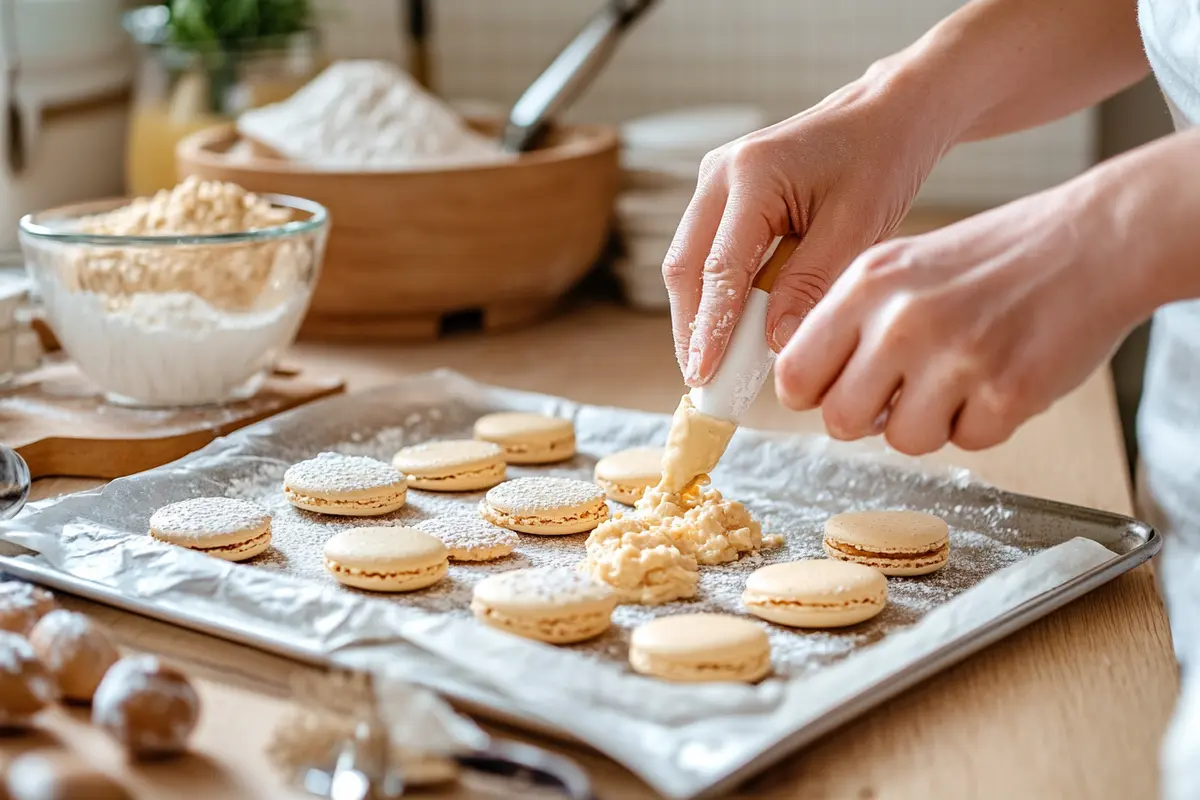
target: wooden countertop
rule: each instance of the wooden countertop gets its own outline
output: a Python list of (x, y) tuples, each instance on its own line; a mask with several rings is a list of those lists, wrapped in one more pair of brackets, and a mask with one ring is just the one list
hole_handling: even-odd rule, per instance
[[(1140, 568), (901, 696), (751, 782), (737, 796), (796, 800), (896, 798), (1148, 798), (1156, 795), (1158, 746), (1178, 689), (1166, 618), (1149, 568)], [(609, 305), (582, 306), (535, 328), (502, 336), (466, 336), (428, 345), (343, 347), (303, 345), (292, 353), (297, 363), (347, 376), (352, 390), (385, 384), (400, 375), (446, 366), (482, 381), (565, 396), (575, 400), (670, 413), (681, 391), (665, 317), (644, 316)], [(128, 647), (159, 652), (180, 662), (195, 678), (206, 705), (193, 754), (179, 761), (130, 769), (102, 736), (82, 723), (80, 713), (56, 711), (43, 722), (47, 736), (4, 741), (0, 749), (5, 755), (55, 738), (121, 778), (141, 797), (255, 798), (289, 796), (265, 765), (260, 752), (272, 727), (287, 710), (286, 675), (302, 667), (277, 657), (71, 598), (68, 604), (97, 615)], [(1104, 369), (998, 449), (979, 454), (949, 449), (935, 459), (968, 467), (985, 479), (1007, 489), (1125, 513), (1132, 508), (1111, 382)], [(570, 750), (591, 771), (602, 798), (640, 798), (654, 795), (622, 769), (592, 753)], [(751, 411), (747, 426), (798, 431), (820, 431), (819, 415), (787, 413), (768, 392)], [(37, 497), (85, 487), (86, 482), (58, 480), (38, 483)]]

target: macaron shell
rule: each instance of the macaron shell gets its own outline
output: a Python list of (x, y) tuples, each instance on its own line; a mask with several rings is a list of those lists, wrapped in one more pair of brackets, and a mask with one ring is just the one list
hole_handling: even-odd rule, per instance
[(508, 481), (490, 490), (480, 505), (480, 515), (490, 523), (515, 531), (538, 535), (562, 535), (589, 532), (607, 519), (609, 514), (603, 490), (594, 484), (574, 479), (557, 477), (525, 477)]
[(571, 436), (558, 441), (544, 444), (512, 445), (505, 446), (505, 459), (507, 463), (518, 465), (537, 465), (558, 463), (572, 458), (576, 453), (576, 443), (573, 433)]
[(245, 544), (270, 532), (271, 515), (262, 507), (249, 501), (220, 497), (200, 497), (169, 504), (158, 509), (151, 517), (149, 523), (149, 535), (163, 542), (193, 549), (205, 549)]
[(678, 664), (667, 659), (659, 658), (640, 650), (631, 649), (629, 656), (630, 665), (635, 672), (679, 683), (733, 682), (756, 683), (771, 673), (772, 669), (769, 654), (737, 663), (725, 663), (719, 662), (708, 665)]
[(435, 584), (448, 575), (448, 567), (444, 563), (438, 566), (407, 572), (372, 574), (355, 574), (338, 570), (339, 564), (326, 559), (326, 567), (341, 584), (348, 586), (376, 592), (406, 592), (420, 590)]
[(500, 445), (505, 450), (505, 460), (511, 464), (538, 464), (553, 463), (568, 459), (575, 455), (576, 447), (574, 428), (571, 421), (546, 415), (524, 412), (499, 412), (486, 415), (477, 420), (474, 427), (474, 438)]
[(600, 509), (582, 511), (570, 517), (558, 517), (546, 515), (532, 516), (518, 516), (498, 511), (492, 507), (484, 499), (480, 506), (480, 514), (483, 519), (494, 525), (518, 532), (533, 535), (548, 536), (569, 535), (589, 532), (609, 518), (607, 506)]
[(885, 603), (869, 603), (841, 608), (826, 608), (785, 604), (777, 604), (744, 599), (744, 604), (748, 612), (762, 619), (781, 625), (789, 627), (821, 629), (847, 627), (864, 622), (878, 615), (885, 607)]
[(407, 483), (403, 475), (389, 464), (371, 458), (330, 453), (322, 453), (315, 457), (293, 465), (284, 473), (284, 494), (293, 506), (316, 513), (341, 516), (377, 516), (393, 512), (403, 507), (406, 499)]
[(469, 492), (492, 488), (505, 480), (507, 476), (505, 463), (502, 461), (496, 464), (448, 474), (438, 477), (411, 475), (407, 476), (410, 487), (427, 491), (444, 492)]
[(594, 638), (605, 632), (611, 625), (611, 610), (606, 614), (599, 612), (588, 614), (578, 614), (567, 617), (546, 616), (538, 617), (512, 616), (478, 601), (472, 601), (470, 607), (475, 618), (482, 623), (499, 630), (528, 639), (553, 644), (571, 644)]
[(244, 542), (227, 545), (208, 547), (203, 547), (188, 545), (181, 545), (177, 542), (170, 542), (151, 531), (153, 537), (162, 541), (174, 544), (214, 557), (233, 562), (245, 561), (253, 558), (271, 548), (272, 538), (269, 528), (263, 533)]
[(656, 485), (661, 477), (661, 463), (664, 449), (660, 447), (638, 447), (617, 452), (601, 459), (596, 465), (594, 472), (595, 482), (604, 489), (607, 496), (614, 501), (633, 506), (648, 487)]
[(473, 491), (495, 486), (506, 478), (504, 451), (498, 444), (475, 440), (449, 440), (431, 442), (404, 448), (394, 456), (392, 466), (405, 475), (410, 487), (434, 491)]
[(757, 681), (770, 672), (770, 645), (765, 630), (759, 625), (743, 618), (727, 614), (698, 613), (661, 617), (635, 628), (630, 641), (630, 663), (635, 671), (673, 681), (690, 682), (717, 681)]
[(594, 482), (603, 489), (607, 498), (623, 505), (634, 506), (641, 499), (648, 487), (644, 486), (633, 487), (620, 485), (597, 477)]
[(325, 566), (337, 580), (346, 585), (377, 591), (409, 591), (430, 586), (447, 575), (447, 551), (445, 545), (436, 537), (414, 528), (398, 527), (376, 527), (372, 528), (356, 528), (340, 531), (327, 541), (324, 550)]
[(616, 597), (610, 589), (594, 582), (574, 570), (563, 568), (527, 568), (492, 576), (481, 581), (474, 587), (471, 610), (479, 621), (492, 627), (527, 638), (558, 644), (582, 641), (601, 634), (610, 627), (612, 613), (616, 605)]
[(907, 554), (932, 552), (948, 542), (949, 532), (946, 522), (939, 517), (922, 512), (903, 510), (848, 512), (832, 516), (825, 522), (824, 533), (830, 539), (869, 552), (883, 554)]
[(290, 490), (285, 490), (285, 495), (290, 504), (297, 508), (315, 513), (333, 516), (369, 517), (380, 516), (398, 511), (406, 505), (407, 491), (406, 487), (387, 494), (378, 493), (359, 499), (344, 499), (324, 498), (301, 494)]
[(792, 627), (827, 628), (857, 624), (873, 617), (882, 611), (887, 601), (887, 581), (877, 569), (855, 563), (824, 559), (808, 559), (770, 565), (757, 570), (748, 577), (743, 596), (743, 603), (749, 613), (775, 623)]
[(838, 549), (828, 538), (823, 544), (825, 552), (832, 558), (843, 562), (859, 564), (873, 568), (885, 575), (895, 577), (914, 577), (930, 574), (943, 568), (949, 562), (950, 550), (948, 544), (940, 551), (921, 558), (888, 558), (884, 556), (871, 556), (851, 554)]
[(604, 457), (598, 461), (595, 467), (595, 476), (609, 480), (646, 485), (657, 483), (661, 475), (661, 463), (665, 451), (663, 447), (655, 446), (645, 446), (625, 449)]

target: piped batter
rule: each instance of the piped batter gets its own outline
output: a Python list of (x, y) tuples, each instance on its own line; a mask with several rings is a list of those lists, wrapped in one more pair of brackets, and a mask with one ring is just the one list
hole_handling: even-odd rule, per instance
[(699, 565), (713, 565), (735, 561), (743, 555), (782, 543), (781, 537), (763, 537), (760, 526), (741, 503), (725, 499), (718, 490), (707, 488), (709, 472), (715, 467), (736, 430), (736, 424), (698, 411), (687, 394), (683, 396), (675, 413), (664, 452), (661, 481), (638, 500), (634, 515), (619, 514), (596, 528), (587, 540), (587, 555), (580, 568), (597, 581), (613, 587), (622, 602), (655, 604), (693, 597), (697, 591)]

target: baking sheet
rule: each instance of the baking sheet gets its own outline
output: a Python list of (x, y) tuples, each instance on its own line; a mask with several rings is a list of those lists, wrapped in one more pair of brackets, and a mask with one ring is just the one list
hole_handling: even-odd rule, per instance
[[(2, 557), (6, 570), (73, 592), (304, 659), (383, 669), (510, 720), (570, 735), (618, 759), (665, 795), (682, 798), (719, 789), (966, 655), (1150, 557), (1159, 545), (1152, 528), (1121, 517), (1017, 496), (979, 485), (963, 470), (916, 471), (912, 464), (825, 439), (739, 431), (712, 480), (726, 495), (746, 502), (768, 533), (783, 534), (786, 546), (728, 565), (702, 568), (700, 600), (657, 607), (620, 606), (612, 632), (593, 642), (557, 648), (526, 641), (477, 625), (466, 611), (472, 585), (487, 574), (534, 564), (573, 565), (582, 557), (584, 537), (523, 537), (517, 555), (492, 564), (452, 566), (449, 579), (424, 592), (389, 598), (346, 589), (328, 578), (320, 564), (322, 542), (343, 525), (379, 524), (380, 520), (332, 521), (290, 508), (279, 489), (287, 465), (325, 450), (387, 458), (407, 443), (467, 435), (475, 418), (496, 409), (534, 410), (569, 417), (576, 423), (580, 455), (552, 467), (510, 468), (510, 475), (554, 474), (588, 478), (597, 458), (624, 447), (665, 441), (669, 416), (584, 406), (553, 398), (482, 386), (450, 372), (408, 378), (392, 387), (322, 401), (239, 431), (176, 463), (37, 507), (0, 528), (0, 538), (38, 553)], [(929, 577), (890, 580), (890, 607), (873, 621), (843, 631), (803, 632), (768, 625), (777, 677), (758, 685), (672, 685), (631, 674), (624, 661), (630, 628), (656, 615), (698, 610), (740, 611), (739, 594), (747, 574), (768, 562), (820, 555), (820, 524), (833, 512), (868, 508), (912, 508), (936, 512), (951, 524), (953, 551), (949, 567)], [(241, 496), (263, 502), (274, 512), (274, 550), (246, 565), (231, 564), (155, 542), (144, 533), (151, 513), (168, 502), (206, 494)], [(446, 496), (410, 490), (408, 508), (381, 521), (406, 525), (427, 517), (474, 513), (480, 493)]]

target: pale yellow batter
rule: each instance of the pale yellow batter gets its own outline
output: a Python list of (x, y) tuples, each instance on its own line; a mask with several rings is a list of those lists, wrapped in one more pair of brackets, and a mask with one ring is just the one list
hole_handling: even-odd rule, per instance
[(654, 605), (695, 596), (699, 576), (695, 558), (682, 552), (660, 520), (653, 520), (634, 514), (616, 514), (614, 518), (600, 525), (589, 536), (586, 547), (587, 554), (579, 569), (596, 581), (611, 586), (621, 602)]
[(708, 474), (716, 465), (736, 429), (736, 424), (698, 412), (685, 394), (674, 416), (664, 455), (662, 477), (658, 486), (647, 490), (636, 506), (635, 515), (618, 514), (595, 529), (586, 542), (587, 555), (580, 568), (595, 580), (613, 587), (623, 602), (657, 604), (695, 596), (698, 579), (698, 566), (726, 563), (763, 548), (780, 545), (781, 537), (762, 537), (761, 528), (742, 503), (725, 499), (716, 489), (707, 488)]
[(682, 492), (700, 476), (710, 473), (724, 453), (737, 427), (735, 423), (708, 415), (697, 410), (688, 395), (684, 394), (673, 416), (662, 464), (662, 477), (658, 488), (664, 492), (677, 493)]

